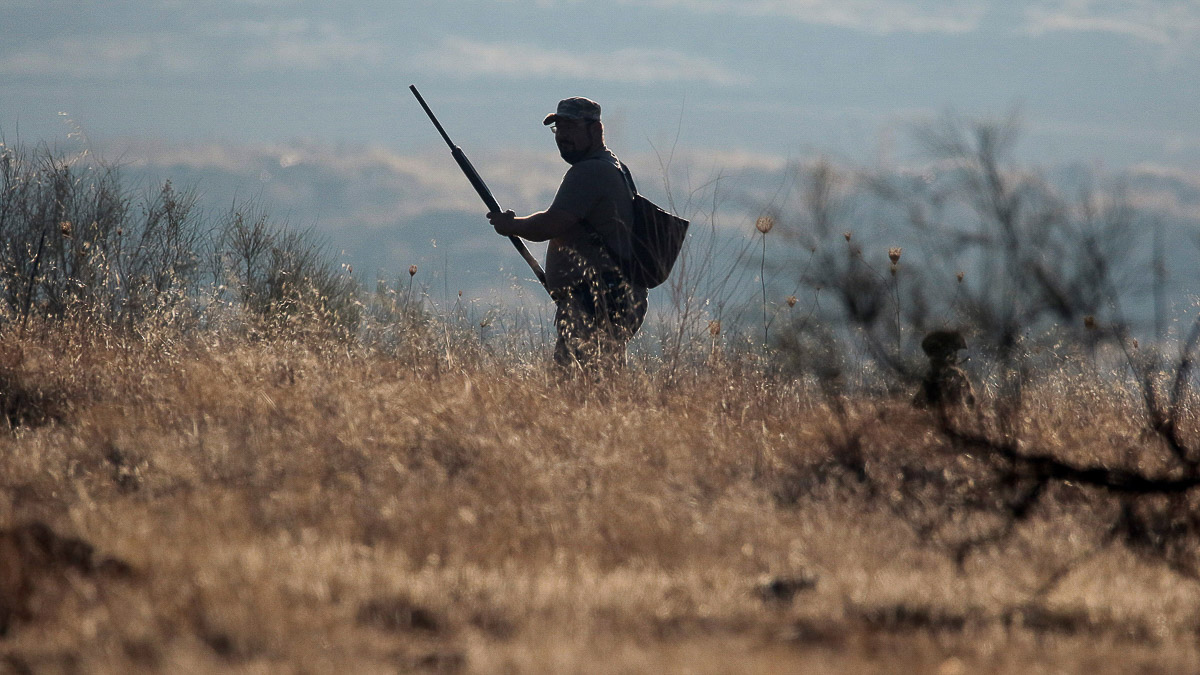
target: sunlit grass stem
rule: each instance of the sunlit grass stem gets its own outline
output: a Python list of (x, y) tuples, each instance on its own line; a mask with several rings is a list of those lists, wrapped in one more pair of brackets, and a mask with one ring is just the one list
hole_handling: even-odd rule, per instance
[(767, 302), (767, 294), (765, 268), (766, 248), (767, 244), (766, 236), (774, 226), (774, 218), (769, 215), (762, 215), (756, 221), (756, 230), (760, 233), (762, 249), (760, 260), (760, 281), (762, 293), (762, 309), (764, 338), (762, 347), (766, 348), (769, 344), (769, 324)]

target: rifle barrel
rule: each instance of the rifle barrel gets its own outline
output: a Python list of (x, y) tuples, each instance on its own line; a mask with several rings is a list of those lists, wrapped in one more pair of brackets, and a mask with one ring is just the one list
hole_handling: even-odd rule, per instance
[[(491, 212), (500, 213), (502, 209), (480, 176), (462, 150), (454, 144), (432, 111), (414, 85), (410, 85), (410, 89), (442, 137), (450, 148), (453, 157), (477, 193)], [(548, 290), (545, 272), (520, 238), (510, 235), (509, 238), (518, 252), (530, 267), (541, 284)]]
[(410, 85), (410, 89), (434, 125), (449, 147), (453, 150), (455, 147), (449, 136), (414, 85)]

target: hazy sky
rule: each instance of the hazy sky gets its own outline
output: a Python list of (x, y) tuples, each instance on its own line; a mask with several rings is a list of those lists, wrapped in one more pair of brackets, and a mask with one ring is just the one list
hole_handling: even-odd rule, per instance
[(461, 282), (465, 287), (493, 287), (498, 264), (520, 275), (520, 261), (488, 229), (479, 203), (406, 87), (416, 83), (457, 143), (467, 151), (504, 206), (527, 212), (545, 207), (565, 169), (541, 120), (563, 96), (584, 95), (601, 102), (610, 146), (633, 166), (642, 190), (656, 197), (664, 192), (656, 155), (673, 155), (672, 169), (702, 183), (708, 175), (738, 176), (778, 185), (787, 165), (821, 155), (846, 164), (902, 166), (919, 158), (910, 140), (913, 126), (948, 113), (999, 118), (1016, 109), (1024, 123), (1018, 159), (1038, 165), (1081, 166), (1166, 178), (1137, 195), (1185, 222), (1200, 222), (1200, 3), (1195, 0), (454, 0), (435, 3), (381, 0), (0, 0), (0, 133), (8, 141), (63, 143), (198, 188), (219, 205), (234, 195), (261, 195), (272, 212), (318, 230), (365, 267), (392, 274), (414, 262), (450, 270), (466, 256), (493, 271)]
[(1200, 4), (1192, 0), (632, 0), (602, 3), (564, 0), (458, 0), (436, 3), (370, 0), (0, 0), (0, 131), (38, 139), (64, 133), (63, 112), (97, 142), (137, 137), (174, 141), (270, 142), (303, 139), (382, 144), (402, 150), (426, 147), (437, 140), (405, 88), (415, 82), (464, 147), (550, 144), (537, 122), (564, 95), (587, 95), (602, 103), (613, 140), (641, 146), (679, 140), (688, 147), (793, 155), (816, 151), (860, 157), (889, 152), (912, 120), (944, 113), (1001, 115), (1018, 106), (1025, 121), (1028, 153), (1050, 161), (1100, 161), (1115, 167), (1147, 161), (1200, 170)]

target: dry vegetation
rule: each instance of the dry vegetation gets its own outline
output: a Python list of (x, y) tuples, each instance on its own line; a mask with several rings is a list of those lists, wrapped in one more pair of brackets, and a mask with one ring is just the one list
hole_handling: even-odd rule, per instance
[[(597, 386), (558, 383), (539, 367), (473, 354), (419, 354), (373, 349), (315, 335), (258, 339), (214, 332), (195, 339), (123, 340), (83, 327), (56, 326), (2, 339), (5, 404), (13, 427), (0, 450), (0, 600), (3, 662), (12, 672), (800, 672), (1020, 672), (1025, 671), (1188, 672), (1200, 665), (1193, 496), (1133, 497), (1106, 488), (1054, 479), (1020, 512), (1015, 505), (1037, 481), (1006, 459), (948, 436), (935, 414), (912, 409), (904, 399), (859, 395), (831, 404), (818, 391), (730, 366), (698, 367), (674, 382), (638, 373)], [(1029, 390), (1016, 435), (1023, 451), (1154, 475), (1170, 470), (1170, 452), (1149, 427), (1140, 396), (1091, 377), (1053, 373)], [(990, 413), (961, 423), (974, 431), (996, 431)]]
[[(776, 329), (777, 344), (750, 349), (689, 297), (674, 323), (659, 327), (628, 373), (599, 382), (561, 381), (544, 367), (546, 346), (516, 330), (486, 336), (466, 313), (439, 317), (415, 294), (411, 278), (366, 296), (299, 237), (237, 210), (207, 230), (198, 226), (190, 197), (166, 186), (143, 203), (112, 197), (115, 183), (89, 182), (69, 163), (28, 164), (28, 157), (5, 151), (0, 213), (4, 285), (0, 317), (0, 673), (235, 672), (677, 672), (1184, 673), (1200, 671), (1200, 423), (1194, 411), (1191, 339), (1175, 361), (1141, 355), (1114, 319), (1046, 359), (1007, 331), (1027, 321), (949, 283), (976, 327), (973, 337), (998, 339), (972, 412), (912, 408), (912, 355), (902, 352), (927, 318), (902, 316), (895, 260), (884, 294), (819, 198), (811, 214), (843, 249), (821, 249), (804, 273), (847, 302), (843, 328), (801, 305), (805, 323)], [(1010, 229), (1020, 225), (998, 173), (989, 185)], [(1021, 297), (1087, 284), (1044, 274)], [(1015, 245), (1007, 253), (1018, 277), (1036, 257)], [(854, 362), (833, 334), (843, 329), (863, 346)], [(828, 167), (818, 167), (814, 192), (827, 191)], [(1130, 360), (1103, 365), (1121, 346)], [(850, 304), (869, 295), (883, 309)]]

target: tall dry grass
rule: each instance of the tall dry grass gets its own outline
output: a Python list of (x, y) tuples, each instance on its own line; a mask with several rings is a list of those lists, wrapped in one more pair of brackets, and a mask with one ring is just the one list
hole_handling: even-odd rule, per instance
[[(715, 362), (690, 368), (683, 378), (638, 369), (598, 384), (559, 381), (538, 364), (452, 345), (449, 350), (409, 351), (310, 333), (258, 335), (235, 329), (128, 339), (84, 325), (53, 324), (0, 339), (5, 395), (26, 391), (25, 413), (0, 440), (0, 598), (9, 605), (0, 658), (13, 672), (1136, 672), (1190, 672), (1200, 664), (1196, 636), (1200, 589), (1182, 557), (1156, 556), (1119, 525), (1131, 498), (1069, 481), (1050, 484), (1029, 511), (1014, 518), (1009, 502), (1019, 491), (996, 457), (955, 447), (932, 414), (913, 410), (904, 399), (853, 394), (832, 401), (816, 387), (763, 375), (755, 364)], [(1065, 460), (1156, 472), (1167, 466), (1159, 438), (1145, 432), (1145, 414), (1135, 389), (1063, 369), (1028, 388), (1018, 432), (1023, 447), (1043, 449)], [(70, 565), (43, 551), (39, 560), (10, 533), (33, 521), (94, 547), (89, 563)], [(1191, 412), (1182, 421), (1188, 435), (1196, 428)], [(968, 424), (995, 424), (989, 412)]]

